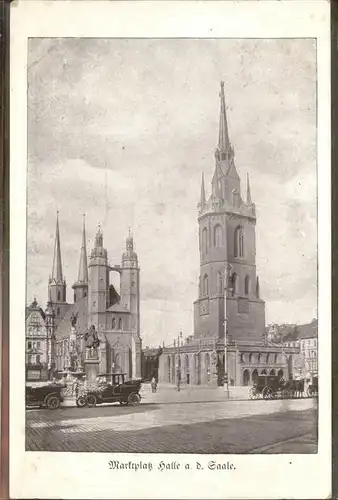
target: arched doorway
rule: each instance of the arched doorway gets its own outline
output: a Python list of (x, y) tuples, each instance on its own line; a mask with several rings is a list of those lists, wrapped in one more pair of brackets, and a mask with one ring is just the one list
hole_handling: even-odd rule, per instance
[(293, 379), (292, 361), (292, 355), (290, 355), (288, 359), (288, 376), (289, 380)]
[(281, 369), (279, 370), (277, 376), (278, 374), (278, 378), (279, 380), (283, 378), (284, 374), (283, 370)]
[(211, 378), (210, 361), (210, 357), (209, 353), (206, 353), (205, 356), (205, 379), (207, 384), (209, 383)]
[(201, 357), (200, 353), (195, 356), (195, 374), (196, 384), (199, 385), (201, 384)]
[(245, 369), (243, 372), (243, 384), (244, 386), (248, 386), (250, 381), (250, 375), (249, 370)]
[(186, 382), (188, 386), (190, 383), (190, 373), (189, 358), (187, 354), (185, 356), (185, 368)]
[(171, 383), (172, 379), (172, 373), (171, 358), (169, 355), (167, 360), (168, 368), (168, 383)]
[(258, 378), (258, 370), (256, 369), (254, 369), (252, 373), (252, 382), (253, 384), (257, 382)]
[(273, 368), (271, 371), (270, 369), (270, 374), (271, 376), (275, 376), (275, 371)]

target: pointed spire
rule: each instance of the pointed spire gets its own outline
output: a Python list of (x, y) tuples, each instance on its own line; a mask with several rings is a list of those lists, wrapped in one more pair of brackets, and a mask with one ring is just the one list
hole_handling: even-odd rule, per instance
[(131, 230), (129, 227), (128, 233), (128, 237), (126, 239), (126, 250), (133, 250), (133, 236), (131, 232)]
[(220, 99), (220, 113), (219, 128), (219, 132), (218, 149), (220, 153), (226, 153), (230, 149), (230, 145), (227, 122), (226, 113), (225, 99), (224, 92), (224, 83), (222, 80), (221, 84)]
[(60, 238), (59, 223), (59, 211), (57, 211), (56, 230), (55, 242), (54, 253), (53, 262), (52, 275), (52, 279), (53, 279), (58, 282), (63, 281), (62, 267), (61, 254)]
[(221, 174), (219, 164), (220, 163), (216, 162), (215, 170), (212, 181), (212, 193), (215, 197), (220, 198), (221, 198), (220, 184), (220, 180)]
[(204, 175), (204, 172), (202, 172), (201, 190), (200, 203), (202, 207), (206, 202), (205, 191)]
[(78, 282), (87, 283), (88, 283), (88, 268), (87, 259), (86, 240), (85, 219), (85, 214), (83, 214), (83, 222), (82, 241), (80, 257), (80, 260), (78, 274)]
[(250, 188), (249, 175), (247, 172), (247, 204), (250, 205), (252, 204), (251, 192)]
[(98, 228), (95, 239), (95, 246), (96, 248), (103, 247), (103, 235), (101, 230), (101, 226), (102, 225), (98, 224)]

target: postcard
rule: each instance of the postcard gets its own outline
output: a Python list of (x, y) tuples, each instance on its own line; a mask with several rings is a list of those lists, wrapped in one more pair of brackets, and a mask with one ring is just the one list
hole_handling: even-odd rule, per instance
[(206, 2), (17, 1), (11, 7), (11, 139), (10, 454), (10, 492), (12, 498), (136, 498), (206, 498), (210, 499), (325, 498), (330, 496), (331, 445), (330, 304), (330, 50), (329, 3), (320, 1)]

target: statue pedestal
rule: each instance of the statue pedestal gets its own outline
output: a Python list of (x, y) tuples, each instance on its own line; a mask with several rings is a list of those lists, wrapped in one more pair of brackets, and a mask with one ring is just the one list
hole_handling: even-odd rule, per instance
[(99, 372), (99, 359), (97, 358), (89, 358), (84, 361), (85, 368), (86, 382), (93, 382), (96, 378)]

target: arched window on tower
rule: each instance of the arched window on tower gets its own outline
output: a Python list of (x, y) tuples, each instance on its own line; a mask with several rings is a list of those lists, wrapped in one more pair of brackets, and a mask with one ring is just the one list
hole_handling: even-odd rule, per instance
[(119, 321), (119, 330), (122, 330), (122, 318), (120, 318)]
[(222, 228), (218, 223), (214, 228), (214, 246), (217, 247), (217, 248), (222, 246)]
[(112, 320), (112, 328), (113, 330), (116, 329), (116, 320), (114, 317)]
[(245, 278), (245, 294), (247, 297), (250, 293), (250, 277), (247, 275)]
[(237, 292), (237, 274), (235, 273), (233, 273), (231, 277), (231, 285), (232, 295), (235, 296)]
[(207, 296), (209, 292), (208, 281), (208, 275), (204, 275), (203, 280), (203, 286), (202, 290), (203, 292), (203, 296)]
[(240, 257), (240, 258), (244, 257), (244, 231), (243, 227), (239, 226), (235, 229), (234, 246), (234, 256), (236, 257)]
[(207, 238), (208, 238), (207, 232), (207, 228), (204, 228), (202, 231), (202, 251), (203, 255), (207, 255), (206, 254), (208, 250), (208, 242)]
[(57, 296), (57, 300), (60, 301), (61, 299), (61, 295), (60, 291), (58, 291)]

